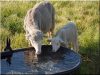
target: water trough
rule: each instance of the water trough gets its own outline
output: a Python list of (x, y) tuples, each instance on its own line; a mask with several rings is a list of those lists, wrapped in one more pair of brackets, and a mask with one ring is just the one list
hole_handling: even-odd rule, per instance
[[(33, 47), (28, 48), (24, 48), (13, 50), (13, 54), (11, 60), (11, 64), (9, 65), (6, 61), (5, 59), (1, 59), (1, 74), (61, 74), (65, 73), (67, 74), (71, 73), (79, 68), (81, 62), (81, 58), (79, 54), (69, 49), (62, 47), (61, 46), (57, 52), (52, 52), (52, 46), (50, 45), (43, 45), (42, 47), (42, 51), (41, 55), (38, 56), (38, 62), (35, 61), (34, 56), (35, 51)], [(2, 57), (6, 54), (8, 53), (6, 52), (1, 52), (1, 57)], [(8, 52), (9, 54), (9, 51)]]

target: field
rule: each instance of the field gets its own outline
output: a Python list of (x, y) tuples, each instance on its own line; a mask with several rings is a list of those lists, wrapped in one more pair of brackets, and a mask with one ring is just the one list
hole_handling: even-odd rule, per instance
[[(79, 74), (99, 74), (99, 60), (99, 22), (100, 24), (99, 15), (99, 1), (50, 1), (53, 5), (55, 9), (56, 13), (55, 18), (55, 28), (54, 33), (56, 33), (58, 29), (65, 25), (68, 21), (68, 17), (73, 21), (76, 23), (78, 31), (78, 38), (80, 51), (78, 52), (81, 54), (83, 61), (81, 65), (80, 72)], [(0, 21), (1, 19), (0, 26), (0, 49), (2, 52), (6, 44), (6, 38), (9, 37), (10, 37), (11, 41), (11, 46), (13, 49), (17, 48), (21, 48), (28, 47), (28, 41), (26, 41), (25, 36), (25, 32), (23, 28), (23, 24), (24, 18), (26, 14), (27, 10), (28, 10), (34, 6), (35, 4), (39, 2), (40, 1), (35, 2), (37, 1), (18, 1), (8, 2), (4, 1), (0, 3)], [(43, 44), (49, 44), (46, 41), (46, 37), (43, 41)]]

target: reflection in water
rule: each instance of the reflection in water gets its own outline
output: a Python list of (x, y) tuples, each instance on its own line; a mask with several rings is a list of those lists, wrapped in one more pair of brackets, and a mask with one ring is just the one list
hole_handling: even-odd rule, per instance
[(44, 48), (41, 54), (39, 56), (38, 54), (38, 59), (37, 57), (38, 61), (36, 61), (35, 54), (35, 50), (29, 50), (24, 52), (24, 59), (26, 64), (31, 67), (33, 72), (37, 74), (37, 72), (45, 73), (44, 72), (44, 71), (47, 72), (47, 73), (53, 71), (51, 72), (58, 70), (56, 69), (60, 69), (55, 66), (55, 65), (60, 62), (60, 61), (64, 59), (64, 54), (67, 52), (62, 50), (62, 51), (55, 52), (57, 53), (53, 52), (52, 53), (51, 47), (49, 48)]
[[(35, 55), (35, 51), (34, 50), (30, 50), (28, 51), (24, 51), (24, 60), (27, 65), (31, 67), (29, 68), (33, 69), (29, 71), (32, 73), (33, 72), (35, 74), (39, 74), (37, 73), (42, 74), (46, 74), (47, 72), (47, 75), (49, 71), (50, 72), (54, 70), (54, 71), (58, 69), (52, 66), (55, 66), (53, 65), (57, 63), (56, 57), (57, 59), (56, 55), (57, 56), (54, 52), (54, 55), (52, 52), (48, 53), (47, 52), (48, 50), (44, 52), (46, 53), (42, 53), (42, 54), (38, 56), (38, 63), (36, 60)], [(51, 60), (52, 60), (52, 61), (51, 62)]]
[(33, 62), (35, 58), (35, 51), (33, 50), (29, 51), (24, 51), (24, 58), (25, 62), (27, 65), (31, 65)]
[(33, 72), (35, 74), (39, 74), (37, 73), (42, 74), (46, 74), (57, 73), (55, 72), (60, 71), (65, 68), (66, 68), (66, 65), (63, 64), (67, 62), (62, 60), (64, 60), (64, 55), (66, 54), (66, 50), (61, 50), (63, 51), (59, 50), (56, 52), (57, 53), (51, 51), (51, 48), (43, 48), (45, 49), (41, 49), (43, 50), (41, 54), (41, 55), (38, 56), (38, 61), (36, 64), (35, 51), (36, 50), (25, 51), (24, 54), (24, 59), (26, 64), (31, 67), (32, 70), (29, 72)]

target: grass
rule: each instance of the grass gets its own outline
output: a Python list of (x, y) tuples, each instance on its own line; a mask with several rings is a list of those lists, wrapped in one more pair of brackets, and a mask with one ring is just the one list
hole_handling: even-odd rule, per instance
[[(56, 31), (58, 30), (68, 22), (68, 17), (72, 19), (71, 20), (75, 22), (77, 26), (78, 32), (78, 38), (80, 50), (79, 52), (82, 56), (83, 61), (81, 65), (80, 72), (80, 74), (99, 74), (100, 72), (98, 71), (99, 69), (98, 65), (97, 67), (99, 60), (98, 61), (99, 53), (99, 22), (100, 24), (99, 15), (99, 1), (50, 1), (53, 5), (55, 9), (56, 13), (55, 18), (55, 28), (54, 33), (58, 32)], [(28, 41), (25, 40), (25, 35), (24, 37), (25, 32), (23, 28), (23, 21), (27, 11), (28, 10), (34, 6), (37, 2), (35, 1), (26, 1), (21, 2), (17, 1), (8, 2), (4, 1), (5, 2), (1, 2), (1, 7), (0, 7), (2, 11), (0, 12), (1, 14), (0, 19), (1, 17), (0, 34), (0, 49), (2, 52), (5, 46), (5, 41), (7, 36), (9, 36), (11, 39), (11, 46), (14, 50), (14, 48), (19, 48), (28, 47)], [(46, 40), (48, 38), (44, 38), (43, 43), (44, 44), (48, 44)]]

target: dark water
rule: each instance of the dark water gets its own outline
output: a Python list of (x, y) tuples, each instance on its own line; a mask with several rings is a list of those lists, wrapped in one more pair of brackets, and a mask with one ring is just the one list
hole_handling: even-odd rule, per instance
[(81, 59), (79, 55), (80, 54), (75, 53), (75, 52), (70, 50), (66, 48), (61, 47), (56, 53), (53, 53), (51, 50), (51, 46), (43, 46), (42, 49), (42, 54), (38, 56), (38, 62), (37, 60), (34, 56), (36, 55), (34, 55), (35, 51), (34, 50), (21, 52), (17, 52), (13, 54), (12, 61), (11, 61), (12, 63), (9, 67), (9, 64), (4, 60), (5, 59), (1, 60), (1, 74), (53, 74), (68, 71), (74, 69), (78, 66), (79, 66)]

